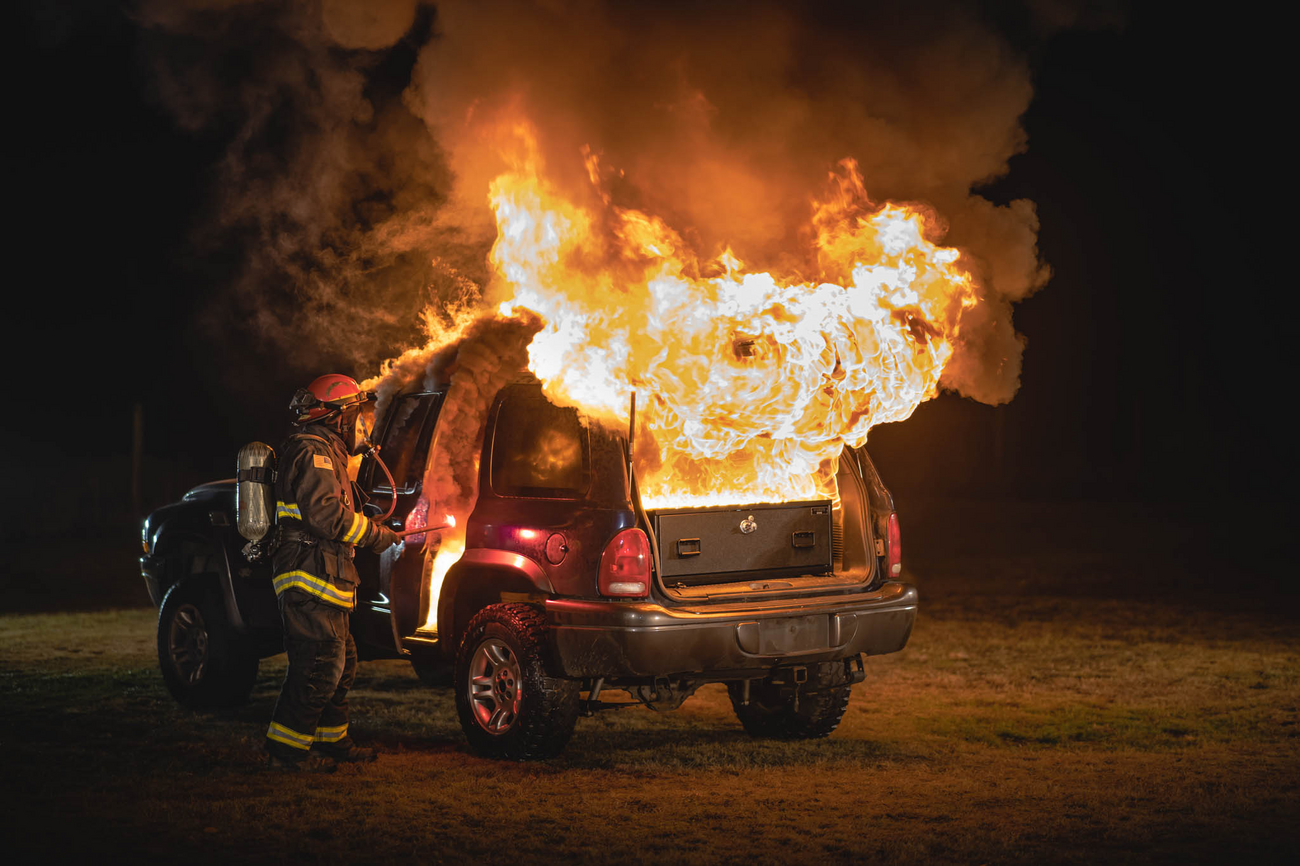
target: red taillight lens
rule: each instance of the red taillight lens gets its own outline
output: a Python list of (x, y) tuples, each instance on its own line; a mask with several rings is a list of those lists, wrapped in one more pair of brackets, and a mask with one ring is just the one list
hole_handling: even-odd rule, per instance
[(612, 597), (644, 597), (648, 595), (650, 583), (650, 553), (648, 540), (644, 532), (637, 528), (622, 530), (606, 547), (601, 558), (598, 577), (598, 589), (602, 595)]
[(901, 537), (899, 523), (896, 512), (891, 512), (888, 517), (887, 528), (887, 572), (890, 578), (898, 578), (901, 574)]

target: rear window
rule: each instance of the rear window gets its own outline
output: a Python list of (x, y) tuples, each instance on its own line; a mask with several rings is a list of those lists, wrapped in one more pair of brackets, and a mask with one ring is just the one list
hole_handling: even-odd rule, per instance
[(587, 432), (575, 408), (557, 408), (539, 394), (517, 394), (506, 398), (498, 415), (491, 451), (491, 485), (496, 494), (510, 496), (552, 498), (577, 498), (585, 495), (590, 485), (590, 462)]

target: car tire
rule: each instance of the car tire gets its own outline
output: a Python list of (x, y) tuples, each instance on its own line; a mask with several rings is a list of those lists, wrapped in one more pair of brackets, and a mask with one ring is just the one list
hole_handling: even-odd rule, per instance
[(230, 625), (216, 580), (212, 575), (195, 574), (182, 579), (167, 591), (160, 609), (157, 631), (158, 657), (164, 683), (171, 694), (183, 706), (193, 709), (211, 709), (237, 706), (246, 702), (256, 679), (259, 659), (251, 647), (247, 647)]
[(493, 604), (471, 618), (458, 650), (455, 669), (455, 698), (460, 723), (472, 749), (482, 756), (500, 759), (525, 760), (549, 758), (559, 754), (572, 736), (579, 709), (580, 686), (579, 681), (548, 676), (545, 665), (547, 628), (544, 616), (535, 608), (522, 604)]
[(851, 692), (851, 684), (837, 684), (837, 665), (821, 665), (808, 682), (797, 687), (764, 680), (751, 683), (748, 705), (743, 702), (743, 682), (728, 682), (728, 690), (733, 708), (745, 731), (753, 737), (790, 740), (823, 738), (830, 735), (838, 726), (847, 708)]

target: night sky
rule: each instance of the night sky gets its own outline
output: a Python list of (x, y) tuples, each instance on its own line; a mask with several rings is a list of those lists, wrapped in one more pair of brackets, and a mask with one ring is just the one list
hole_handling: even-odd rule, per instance
[[(996, 202), (1028, 197), (1038, 206), (1040, 251), (1054, 274), (1047, 287), (1017, 307), (1013, 321), (1028, 340), (1020, 394), (998, 409), (949, 395), (922, 406), (909, 421), (874, 430), (870, 450), (899, 500), (911, 495), (1205, 502), (1220, 507), (1288, 499), (1291, 459), (1282, 457), (1294, 321), (1278, 303), (1291, 294), (1292, 275), (1278, 275), (1289, 246), (1274, 244), (1281, 222), (1267, 207), (1286, 172), (1276, 169), (1277, 114), (1287, 106), (1271, 99), (1274, 54), (1258, 42), (1267, 23), (1168, 17), (1143, 5), (1125, 12), (1120, 26), (1064, 30), (1043, 42), (1029, 37), (1013, 5), (995, 7), (1009, 39), (1031, 56), (1036, 95), (1024, 119), (1029, 147), (984, 194)], [(26, 0), (19, 5), (4, 145), (9, 207), (19, 232), (10, 245), (8, 374), (22, 406), (3, 431), (19, 497), (9, 496), (8, 537), (44, 532), (61, 523), (131, 520), (130, 457), (134, 405), (144, 412), (145, 509), (171, 501), (198, 480), (230, 476), (239, 444), (283, 435), (288, 396), (318, 372), (241, 334), (214, 335), (199, 321), (205, 298), (232, 272), (231, 253), (196, 241), (217, 192), (218, 168), (231, 128), (184, 132), (155, 97), (138, 30), (120, 3), (84, 2), (67, 9)], [(258, 359), (262, 375), (237, 387), (225, 373), (236, 351)], [(103, 501), (93, 509), (69, 504), (69, 498)]]

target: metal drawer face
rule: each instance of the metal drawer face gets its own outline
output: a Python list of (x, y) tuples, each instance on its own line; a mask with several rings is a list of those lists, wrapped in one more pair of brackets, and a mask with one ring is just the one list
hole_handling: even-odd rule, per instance
[(832, 517), (830, 500), (821, 501), (690, 510), (654, 513), (653, 518), (664, 578), (740, 575), (751, 572), (790, 574), (822, 573), (832, 569)]

